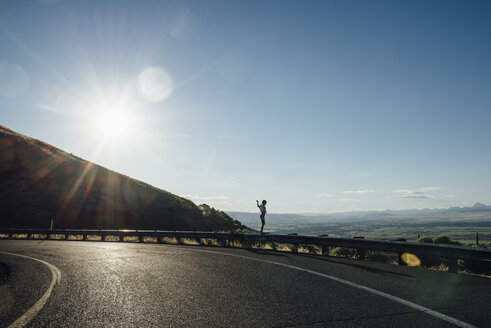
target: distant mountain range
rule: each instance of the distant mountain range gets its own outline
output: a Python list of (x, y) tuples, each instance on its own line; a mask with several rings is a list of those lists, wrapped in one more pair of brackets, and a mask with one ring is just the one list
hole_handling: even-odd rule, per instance
[(247, 228), (223, 212), (214, 209), (204, 204), (199, 206), (188, 200), (77, 157), (43, 142), (20, 134), (0, 125), (0, 228), (48, 228), (54, 219), (54, 228), (101, 229), (149, 229), (172, 230), (228, 231)]

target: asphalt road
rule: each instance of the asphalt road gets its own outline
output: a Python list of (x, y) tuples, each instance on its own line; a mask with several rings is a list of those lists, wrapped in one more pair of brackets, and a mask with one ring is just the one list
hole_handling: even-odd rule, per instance
[[(491, 279), (392, 265), (333, 258), (260, 251), (206, 247), (145, 244), (61, 241), (20, 241), (2, 240), (0, 244), (0, 251), (29, 256), (54, 265), (61, 271), (61, 280), (55, 286), (45, 304), (27, 326), (34, 327), (328, 327), (454, 327), (451, 323), (428, 313), (358, 287), (365, 286), (433, 310), (439, 313), (479, 327), (490, 326)], [(0, 253), (0, 262), (6, 263), (10, 269), (8, 281), (0, 286), (0, 327), (7, 327), (20, 317), (40, 299), (52, 283), (52, 271), (45, 264), (26, 258)], [(352, 286), (328, 277), (338, 278), (357, 284)]]

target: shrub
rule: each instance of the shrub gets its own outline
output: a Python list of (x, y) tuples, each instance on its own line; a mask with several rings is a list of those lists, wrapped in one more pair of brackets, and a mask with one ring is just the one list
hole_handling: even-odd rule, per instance
[(342, 257), (352, 257), (350, 258), (356, 257), (356, 249), (341, 247), (337, 247), (331, 250), (332, 255)]
[(357, 248), (356, 250), (355, 257), (358, 259), (365, 260), (366, 256), (366, 250), (362, 248)]
[(383, 254), (379, 251), (375, 250), (370, 250), (366, 252), (365, 257), (368, 261), (379, 262), (386, 263), (389, 261), (389, 257), (385, 254)]
[(422, 237), (418, 239), (417, 242), (422, 243), (433, 243), (433, 239), (430, 237)]
[(320, 249), (316, 246), (312, 245), (300, 245), (301, 248), (305, 251), (310, 254), (317, 254), (319, 250)]
[(438, 236), (434, 238), (433, 241), (436, 244), (450, 244), (451, 242), (450, 238), (446, 236)]
[[(421, 266), (428, 267), (440, 266), (441, 262), (439, 257), (432, 256), (423, 254), (416, 254), (419, 258), (421, 262)], [(420, 243), (432, 243), (434, 242), (432, 238), (430, 237), (422, 237), (417, 240)]]
[(276, 242), (270, 242), (266, 243), (265, 247), (268, 247), (272, 249), (273, 250), (277, 250), (278, 248), (278, 243)]

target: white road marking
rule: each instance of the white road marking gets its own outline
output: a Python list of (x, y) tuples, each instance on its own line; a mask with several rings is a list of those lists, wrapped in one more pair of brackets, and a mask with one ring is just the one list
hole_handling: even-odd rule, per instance
[(477, 328), (475, 326), (438, 312), (417, 304), (383, 292), (365, 286), (332, 276), (315, 271), (295, 266), (273, 261), (253, 258), (245, 256), (221, 252), (201, 250), (194, 250), (195, 251), (214, 254), (217, 254), (234, 257), (261, 262), (277, 265), (305, 272), (325, 278), (363, 290), (407, 306), (425, 313), (463, 328)]
[(1, 254), (16, 256), (25, 258), (40, 262), (47, 266), (51, 270), (52, 274), (52, 280), (49, 287), (40, 299), (29, 309), (13, 323), (8, 328), (21, 328), (26, 326), (38, 313), (43, 307), (47, 301), (51, 294), (56, 284), (60, 282), (61, 278), (61, 272), (58, 268), (51, 264), (42, 260), (27, 256), (23, 255), (6, 252), (0, 251)]

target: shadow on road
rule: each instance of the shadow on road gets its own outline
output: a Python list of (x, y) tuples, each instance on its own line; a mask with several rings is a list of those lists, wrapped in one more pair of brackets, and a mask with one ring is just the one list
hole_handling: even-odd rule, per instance
[(250, 249), (244, 249), (249, 252), (260, 255), (270, 255), (280, 257), (290, 258), (293, 256), (298, 256), (332, 263), (349, 266), (359, 269), (367, 271), (378, 274), (387, 275), (393, 275), (397, 276), (414, 278), (414, 276), (408, 274), (391, 271), (375, 268), (367, 266), (361, 264), (351, 263), (346, 263), (342, 261), (338, 261), (334, 258), (326, 257), (322, 257), (314, 255), (306, 254), (283, 254), (279, 252), (272, 250)]
[(371, 272), (379, 274), (390, 275), (394, 275), (414, 278), (414, 276), (408, 274), (391, 271), (375, 268), (359, 264), (351, 263), (346, 263), (332, 259), (324, 257), (320, 257), (312, 255), (306, 254), (299, 254), (300, 256), (305, 257), (306, 257), (320, 261), (322, 261), (339, 264), (341, 265), (345, 265), (353, 267)]
[(9, 275), (9, 271), (8, 267), (4, 263), (0, 262), (0, 286), (3, 282), (7, 281)]
[(267, 250), (254, 249), (251, 249), (245, 248), (245, 250), (247, 250), (249, 252), (261, 255), (271, 255), (279, 257), (290, 257), (287, 255), (276, 252)]
[(335, 323), (345, 323), (352, 322), (354, 326), (357, 321), (362, 321), (366, 322), (367, 320), (383, 318), (389, 318), (391, 317), (396, 318), (399, 316), (404, 316), (417, 314), (420, 312), (416, 310), (408, 310), (410, 311), (405, 311), (389, 313), (380, 315), (356, 316), (349, 317), (345, 318), (333, 318), (332, 320), (314, 321), (305, 322), (293, 324), (278, 326), (274, 326), (274, 328), (280, 328), (307, 327), (305, 326), (312, 327), (323, 327), (330, 326)]

